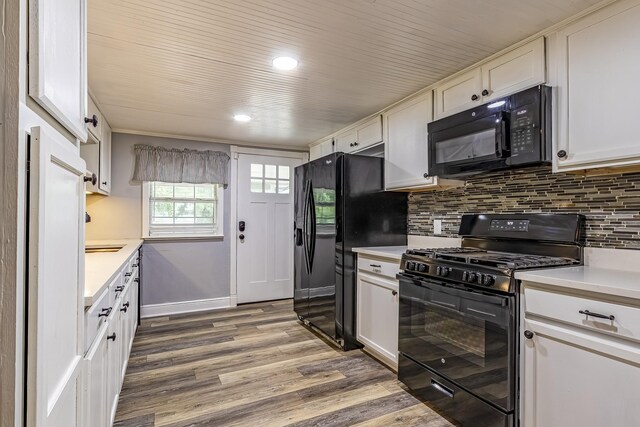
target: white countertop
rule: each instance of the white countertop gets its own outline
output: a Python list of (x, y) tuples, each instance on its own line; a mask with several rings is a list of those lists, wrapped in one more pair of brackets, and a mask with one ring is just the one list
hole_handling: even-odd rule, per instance
[(364, 255), (368, 255), (397, 260), (400, 260), (402, 255), (406, 252), (408, 246), (383, 246), (379, 247), (374, 247), (352, 248), (353, 252), (360, 253)]
[(86, 241), (86, 247), (95, 246), (126, 245), (117, 252), (106, 252), (85, 254), (85, 290), (84, 297), (85, 308), (93, 304), (95, 297), (99, 296), (102, 292), (120, 272), (124, 264), (143, 243), (142, 239), (123, 239), (119, 240), (106, 240)]
[(636, 299), (640, 299), (640, 281), (638, 278), (638, 272), (630, 271), (623, 271), (599, 267), (587, 266), (579, 266), (575, 267), (569, 267), (517, 272), (515, 276), (517, 279), (565, 288), (580, 290)]

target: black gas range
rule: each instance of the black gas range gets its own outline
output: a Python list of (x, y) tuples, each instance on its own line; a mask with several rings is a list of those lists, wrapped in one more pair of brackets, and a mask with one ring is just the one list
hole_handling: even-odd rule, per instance
[(399, 379), (448, 417), (461, 425), (475, 427), (516, 426), (518, 418), (518, 367), (519, 283), (514, 276), (517, 270), (561, 267), (581, 264), (583, 252), (583, 217), (579, 215), (557, 214), (479, 214), (462, 216), (459, 233), (462, 237), (461, 247), (417, 249), (408, 250), (402, 257), (400, 279)]

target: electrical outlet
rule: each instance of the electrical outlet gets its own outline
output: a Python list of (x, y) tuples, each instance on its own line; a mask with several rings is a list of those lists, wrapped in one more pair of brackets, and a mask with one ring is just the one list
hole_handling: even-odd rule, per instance
[(435, 235), (439, 235), (442, 234), (442, 220), (437, 219), (435, 220), (434, 221), (434, 233)]

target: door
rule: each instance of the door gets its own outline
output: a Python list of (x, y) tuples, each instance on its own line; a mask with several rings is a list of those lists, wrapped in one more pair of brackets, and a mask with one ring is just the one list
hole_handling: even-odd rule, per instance
[(87, 132), (84, 119), (87, 108), (86, 59), (86, 0), (29, 0), (29, 95), (80, 140), (87, 141)]
[(480, 105), (482, 101), (482, 77), (480, 68), (476, 68), (450, 80), (435, 88), (435, 118), (439, 119), (458, 112)]
[(104, 322), (96, 337), (92, 346), (88, 351), (85, 357), (85, 370), (84, 393), (85, 397), (84, 410), (84, 426), (107, 427), (108, 416), (107, 405), (107, 386), (108, 364), (107, 339), (108, 325)]
[(608, 338), (604, 335), (575, 330), (536, 320), (524, 320), (524, 329), (534, 333), (531, 339), (522, 338), (522, 351), (524, 362), (522, 385), (523, 427), (555, 427), (574, 426), (589, 427), (612, 426), (638, 426), (638, 385), (640, 381), (640, 352), (637, 343)]
[(380, 278), (364, 273), (358, 273), (357, 296), (357, 339), (363, 344), (392, 363), (392, 365), (397, 365), (398, 340), (398, 282)]
[(341, 177), (338, 172), (341, 168), (342, 157), (334, 154), (310, 163), (308, 169), (306, 199), (307, 213), (304, 225), (304, 242), (308, 252), (307, 260), (309, 279), (309, 309), (308, 320), (330, 337), (337, 338), (336, 321), (341, 322), (341, 314), (336, 312), (336, 292), (341, 292), (341, 287), (337, 290), (337, 284), (342, 284), (342, 268), (343, 264), (342, 237), (339, 233), (341, 217), (339, 208), (340, 204), (340, 196), (337, 191)]
[(30, 145), (29, 201), (28, 305), (28, 346), (27, 425), (40, 427), (79, 426), (78, 415), (79, 378), (84, 352), (84, 180), (85, 164), (74, 145), (55, 131), (46, 131), (36, 126), (31, 132)]
[(544, 36), (495, 59), (481, 66), (482, 72), (483, 98), (482, 102), (486, 102), (509, 95), (545, 82), (545, 61)]
[(303, 162), (299, 159), (249, 154), (238, 154), (237, 216), (238, 220), (237, 229), (237, 302), (244, 303), (289, 298), (293, 298), (294, 286), (293, 274), (294, 244), (292, 236), (294, 228), (294, 168)]
[(557, 32), (557, 45), (551, 68), (557, 72), (557, 91), (553, 93), (557, 100), (557, 119), (553, 126), (558, 129), (556, 151), (558, 156), (554, 163), (559, 170), (570, 170), (630, 164), (637, 164), (640, 157), (640, 123), (636, 113), (640, 90), (638, 79), (640, 72), (640, 5), (637, 1), (619, 1), (588, 16)]
[(431, 279), (416, 280), (400, 275), (399, 352), (412, 359), (508, 412), (515, 408), (515, 375), (516, 369), (515, 344), (514, 297), (487, 294), (469, 289), (457, 289)]
[(433, 120), (432, 92), (429, 92), (419, 97), (405, 102), (384, 113), (385, 151), (385, 189), (391, 189), (404, 188), (408, 187), (433, 184), (434, 178), (429, 175), (428, 167), (427, 124)]

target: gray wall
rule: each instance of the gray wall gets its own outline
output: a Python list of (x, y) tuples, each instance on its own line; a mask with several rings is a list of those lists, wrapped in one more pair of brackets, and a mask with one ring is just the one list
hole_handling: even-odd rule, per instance
[[(230, 191), (230, 187), (224, 191), (224, 238), (220, 240), (194, 241), (179, 241), (144, 243), (143, 266), (144, 270), (142, 300), (143, 305), (196, 300), (230, 296)], [(133, 173), (134, 159), (133, 145), (138, 143), (175, 148), (204, 149), (230, 152), (229, 145), (203, 142), (115, 133), (112, 139), (112, 186), (110, 196), (92, 195), (87, 196), (87, 209), (92, 218), (92, 222), (87, 224), (86, 232), (87, 240), (138, 238), (142, 235), (142, 185), (130, 181)]]

